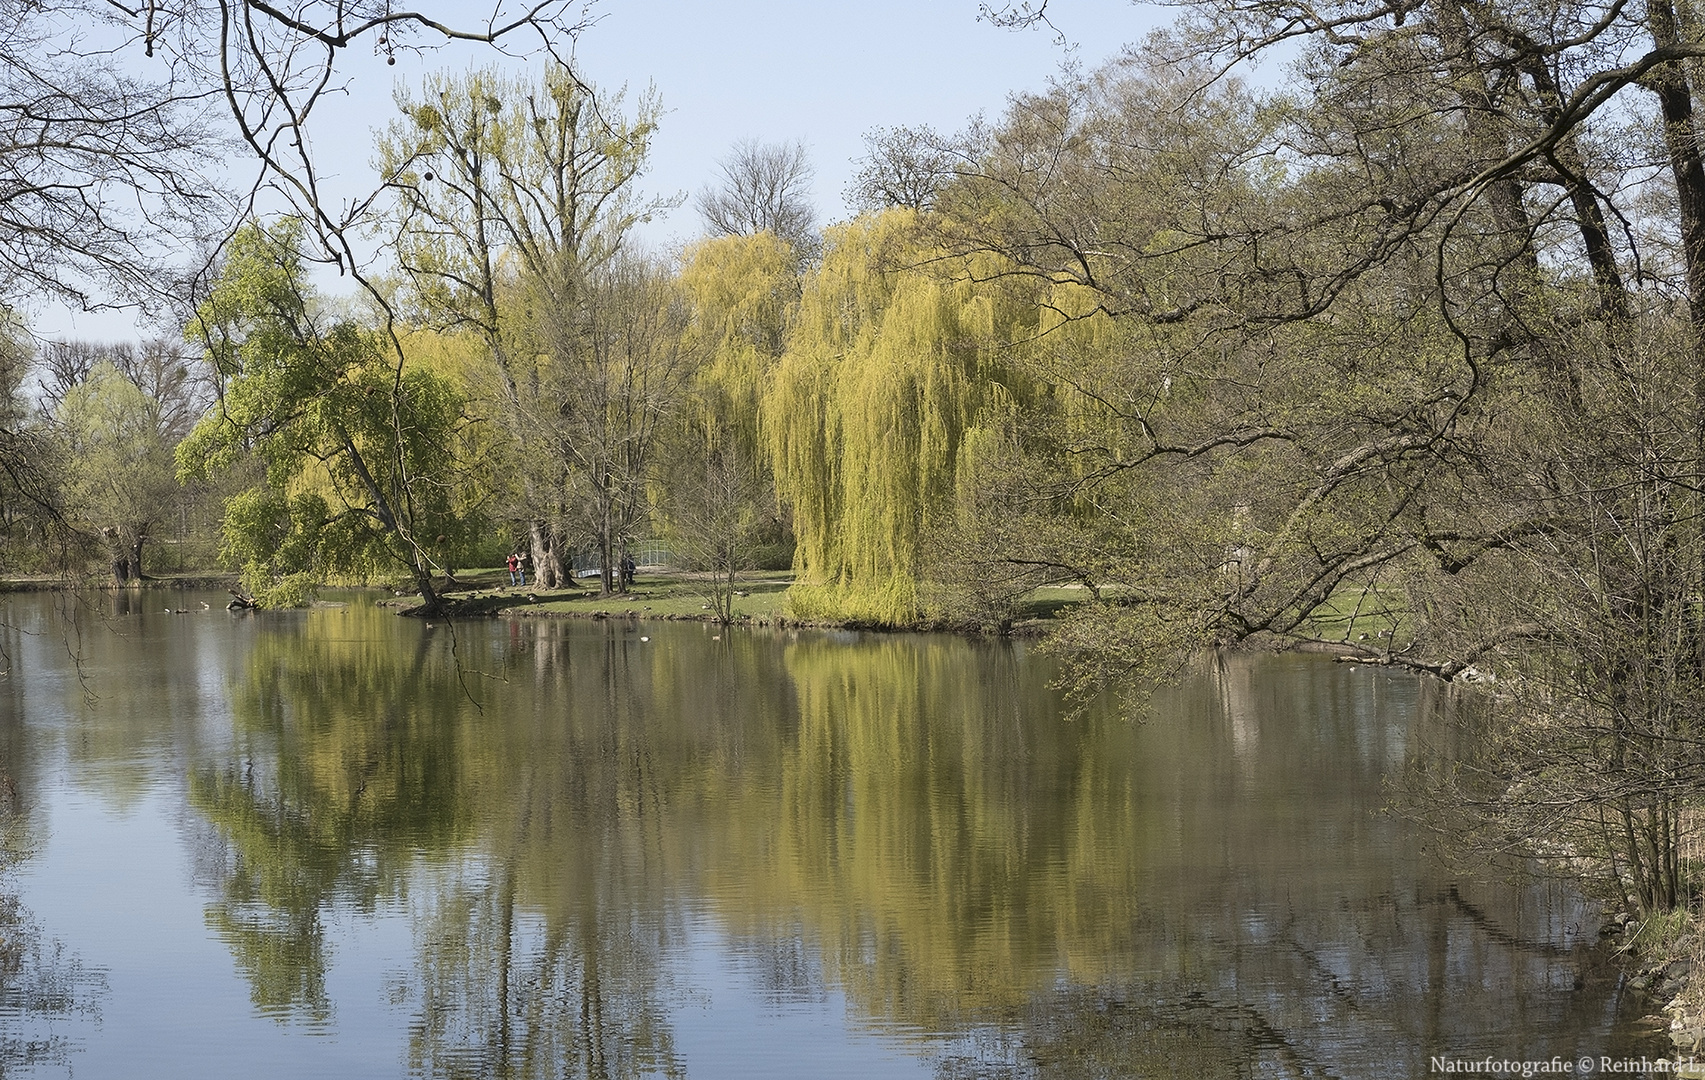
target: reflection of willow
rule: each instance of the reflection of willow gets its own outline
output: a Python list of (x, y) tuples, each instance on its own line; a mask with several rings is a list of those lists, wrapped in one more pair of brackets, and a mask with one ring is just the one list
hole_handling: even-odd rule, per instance
[(786, 665), (797, 695), (798, 732), (777, 763), (750, 762), (744, 770), (713, 769), (701, 781), (725, 827), (704, 830), (706, 884), (713, 896), (728, 897), (723, 916), (738, 933), (760, 940), (788, 933), (800, 918), (818, 936), (828, 974), (874, 1017), (932, 1028), (1015, 1008), (1058, 975), (1094, 976), (1111, 957), (1127, 952), (1137, 912), (1133, 873), (1145, 837), (1124, 777), (1083, 742), (1097, 738), (1088, 726), (1037, 728), (1036, 716), (1057, 716), (1049, 689), (1009, 649), (956, 640), (881, 639), (853, 645), (811, 637), (789, 647)]
[(605, 896), (594, 883), (580, 905), (535, 911), (518, 908), (514, 868), (460, 866), (420, 894), (425, 900), (416, 914), (419, 939), (418, 1010), (410, 1029), (410, 1070), (415, 1075), (453, 1077), (574, 1077), (605, 1078), (685, 1075), (660, 998), (659, 975), (668, 934), (655, 914), (627, 904), (618, 887)]
[(324, 1011), (319, 917), (327, 906), (406, 896), (415, 920), (417, 971), (394, 991), (411, 1008), (410, 1068), (419, 1075), (621, 1077), (684, 1071), (667, 1018), (664, 971), (687, 938), (680, 902), (705, 900), (777, 993), (819, 998), (829, 982), (844, 988), (856, 1012), (883, 1025), (959, 1034), (930, 1044), (944, 1074), (1049, 1075), (1073, 1060), (1115, 1075), (1214, 1075), (1197, 1048), (1291, 1072), (1410, 1075), (1448, 1038), (1465, 1042), (1525, 1010), (1532, 1032), (1590, 1030), (1600, 1019), (1568, 1012), (1571, 954), (1556, 947), (1573, 908), (1538, 891), (1517, 900), (1448, 886), (1376, 810), (1410, 739), (1414, 683), (1300, 660), (1229, 657), (1159, 701), (1160, 716), (1140, 727), (1104, 715), (1063, 723), (1042, 667), (1009, 648), (954, 639), (724, 636), (700, 628), (605, 625), (504, 623), (461, 627), (459, 674), (444, 630), (354, 610), (262, 638), (240, 694), (237, 757), (194, 776), (194, 798), (230, 843), (226, 892), (212, 912), (267, 1002)]
[[(1004, 649), (960, 641), (885, 639), (851, 645), (802, 640), (787, 655), (799, 709), (797, 738), (778, 761), (706, 769), (699, 782), (721, 828), (699, 827), (705, 883), (724, 921), (757, 941), (803, 932), (817, 941), (825, 971), (866, 1015), (887, 1024), (967, 1034), (940, 1059), (943, 1074), (1023, 1059), (1022, 1075), (1048, 1075), (1072, 1061), (1100, 1060), (1115, 1075), (1214, 1075), (1197, 1050), (1217, 1047), (1230, 1076), (1251, 1059), (1284, 1071), (1413, 1074), (1446, 1039), (1494, 1038), (1522, 1013), (1539, 1042), (1566, 1053), (1568, 1035), (1603, 1023), (1568, 992), (1589, 935), (1571, 937), (1584, 914), (1573, 899), (1542, 887), (1463, 902), (1391, 818), (1380, 816), (1384, 777), (1403, 761), (1416, 684), (1306, 660), (1224, 656), (1160, 702), (1157, 718), (1137, 727), (1103, 715), (1066, 725), (1041, 672)], [(1002, 1047), (986, 1056), (972, 1046), (980, 1038)], [(1095, 1030), (1115, 1040), (1085, 1049)]]

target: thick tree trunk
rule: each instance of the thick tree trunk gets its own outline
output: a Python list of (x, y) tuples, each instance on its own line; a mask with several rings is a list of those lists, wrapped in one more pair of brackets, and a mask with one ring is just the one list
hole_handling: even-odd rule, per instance
[[(1469, 152), (1477, 169), (1505, 159), (1511, 149), (1506, 125), (1498, 110), (1486, 72), (1475, 51), (1475, 36), (1457, 0), (1433, 0), (1432, 5), (1441, 42), (1446, 50), (1446, 62), (1456, 80), (1462, 103)], [(1537, 254), (1532, 241), (1532, 226), (1524, 205), (1521, 185), (1514, 177), (1506, 176), (1490, 183), (1486, 195), (1498, 232), (1504, 258), (1528, 271), (1537, 270)]]
[[(1705, 461), (1705, 164), (1694, 119), (1692, 91), (1683, 68), (1676, 64), (1657, 68), (1647, 86), (1657, 95), (1664, 124), (1664, 137), (1677, 193), (1690, 319), (1693, 330), (1693, 428), (1695, 461)], [(1655, 46), (1672, 49), (1680, 44), (1680, 30), (1672, 0), (1649, 0), (1648, 23)], [(1696, 618), (1690, 627), (1693, 675), (1705, 678), (1705, 625)], [(1694, 589), (1705, 587), (1705, 532), (1705, 521), (1701, 521), (1701, 535), (1695, 536)]]
[(601, 596), (612, 596), (616, 591), (615, 545), (610, 531), (607, 526), (600, 528), (600, 534), (598, 538), (600, 561), (600, 574)]
[(408, 614), (431, 617), (441, 613), (444, 601), (433, 582), (433, 572), (430, 564), (419, 547), (410, 543), (407, 537), (401, 537), (410, 550), (407, 562), (416, 590), (422, 601), (421, 606)]
[(715, 606), (718, 623), (726, 625), (732, 623), (734, 590), (737, 576), (736, 556), (731, 547), (724, 546), (719, 554), (718, 564), (713, 575), (713, 586), (716, 593)]
[(607, 474), (595, 477), (598, 499), (596, 525), (596, 538), (600, 562), (600, 595), (609, 596), (617, 592), (617, 578), (618, 568), (615, 562), (617, 545), (613, 491), (609, 478)]
[(115, 584), (123, 586), (142, 581), (143, 576), (142, 563), (142, 551), (147, 539), (146, 529), (134, 531), (129, 529), (106, 527), (101, 532), (108, 548), (110, 573)]
[[(1664, 123), (1664, 138), (1677, 190), (1690, 315), (1696, 330), (1705, 329), (1705, 168), (1695, 127), (1691, 89), (1679, 64), (1657, 68), (1649, 84), (1658, 99)], [(1648, 6), (1650, 28), (1654, 42), (1659, 48), (1676, 47), (1680, 41), (1675, 12), (1670, 0), (1653, 0)]]
[[(1568, 131), (1559, 138), (1551, 154), (1552, 163), (1562, 178), (1574, 212), (1584, 251), (1592, 269), (1603, 312), (1609, 319), (1624, 320), (1629, 314), (1627, 290), (1618, 266), (1603, 208), (1591, 183), (1575, 131)], [(1533, 82), (1542, 103), (1545, 122), (1556, 127), (1562, 122), (1564, 97), (1549, 68), (1537, 55), (1522, 68)]]
[(542, 589), (576, 588), (571, 572), (566, 571), (562, 561), (563, 539), (556, 527), (542, 520), (534, 519), (528, 523), (531, 560), (535, 585)]

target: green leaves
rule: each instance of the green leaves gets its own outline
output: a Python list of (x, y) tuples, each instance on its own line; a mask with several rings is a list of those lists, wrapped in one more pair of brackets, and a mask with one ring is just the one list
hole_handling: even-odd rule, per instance
[(154, 529), (169, 512), (177, 487), (173, 473), (172, 449), (159, 427), (160, 405), (109, 363), (97, 363), (86, 380), (68, 390), (54, 413), (54, 426), (65, 451), (57, 470), (68, 516), (85, 536), (99, 539), (109, 552), (115, 579), (122, 583), (141, 575), (142, 550)]
[(177, 452), (180, 472), (189, 477), (225, 471), (251, 454), (266, 465), (266, 487), (230, 501), (225, 522), (226, 554), (244, 564), (246, 581), (256, 592), (298, 573), (344, 573), (365, 577), (400, 565), (408, 568), (429, 595), (431, 569), (466, 532), (457, 505), (455, 445), (463, 401), (449, 381), (428, 371), (406, 370), (390, 337), (345, 319), (328, 321), (306, 282), (297, 245), (300, 227), (289, 221), (270, 227), (253, 224), (240, 233), (217, 285), (192, 326), (225, 384), (220, 407), (204, 418)]

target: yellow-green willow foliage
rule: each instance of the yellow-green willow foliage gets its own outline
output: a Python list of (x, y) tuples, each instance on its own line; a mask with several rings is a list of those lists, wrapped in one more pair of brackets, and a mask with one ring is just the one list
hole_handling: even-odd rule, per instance
[[(476, 530), (486, 528), (496, 510), (514, 500), (516, 463), (521, 451), (496, 420), (500, 415), (502, 389), (488, 343), (473, 333), (464, 330), (443, 331), (415, 328), (399, 335), (407, 370), (425, 371), (448, 381), (462, 393), (470, 422), (456, 432), (452, 448), (462, 480), (454, 492), (458, 507), (470, 518)], [(465, 547), (452, 555), (452, 568), (465, 564), (454, 560), (474, 557), (471, 548)], [(470, 533), (470, 542), (477, 546), (477, 539)]]
[(759, 405), (786, 344), (788, 330), (798, 306), (799, 286), (792, 247), (769, 232), (753, 235), (714, 237), (689, 250), (678, 280), (691, 301), (693, 316), (689, 334), (697, 353), (707, 359), (699, 374), (697, 418), (712, 442), (731, 440), (747, 452), (759, 449)]
[(790, 613), (802, 618), (840, 618), (890, 624), (913, 622), (920, 613), (919, 542), (924, 530), (954, 512), (961, 481), (982, 431), (1000, 426), (1013, 398), (1003, 381), (1001, 344), (1015, 339), (1013, 311), (996, 290), (979, 287), (960, 274), (951, 277), (909, 267), (928, 265), (933, 253), (916, 242), (913, 212), (893, 210), (830, 230), (824, 262), (806, 281), (794, 334), (763, 404), (763, 421), (781, 498), (793, 508), (798, 582), (789, 595)]
[(761, 939), (797, 920), (820, 951), (825, 977), (871, 1018), (930, 1027), (1016, 1010), (1064, 972), (1087, 983), (1116, 975), (1121, 960), (1140, 950), (1141, 870), (1160, 836), (1138, 811), (1141, 787), (1126, 725), (1056, 725), (1056, 737), (1032, 742), (1012, 713), (1035, 717), (1058, 712), (1058, 699), (1007, 650), (956, 639), (923, 647), (901, 637), (858, 643), (804, 639), (786, 648), (787, 673), (796, 696), (797, 730), (780, 747), (745, 747), (762, 770), (734, 763), (704, 770), (705, 797), (718, 808), (716, 831), (705, 837), (704, 889), (735, 936)]

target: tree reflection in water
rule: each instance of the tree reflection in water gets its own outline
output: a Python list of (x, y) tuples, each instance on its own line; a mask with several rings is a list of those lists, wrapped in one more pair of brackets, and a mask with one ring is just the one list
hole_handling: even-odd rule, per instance
[(9, 1075), (18, 1069), (48, 1067), (70, 1069), (78, 1038), (54, 1029), (70, 1021), (98, 1023), (100, 998), (107, 992), (104, 976), (88, 969), (57, 940), (48, 940), (10, 891), (0, 895), (0, 1075)]
[[(553, 716), (538, 704), (569, 695), (566, 658), (559, 668), (547, 637), (538, 647), (472, 647), (472, 668), (415, 624), (372, 609), (350, 608), (261, 635), (233, 698), (239, 740), (233, 758), (193, 773), (190, 801), (222, 833), (229, 852), (220, 895), (207, 914), (248, 977), (257, 1006), (286, 1018), (324, 1023), (332, 1008), (325, 995), (324, 911), (334, 907), (371, 914), (384, 904), (408, 904), (417, 939), (417, 970), (394, 983), (392, 1000), (410, 1007), (410, 1071), (433, 1076), (635, 1076), (679, 1073), (658, 983), (670, 934), (657, 906), (655, 869), (622, 856), (655, 841), (656, 823), (643, 811), (647, 753), (622, 727), (573, 710)], [(420, 634), (410, 647), (398, 648), (398, 631)]]
[(408, 1069), (419, 1076), (684, 1076), (673, 984), (693, 922), (704, 915), (770, 1001), (821, 1005), (839, 990), (859, 1026), (886, 1032), (947, 1076), (1246, 1076), (1254, 1063), (1282, 1072), (1413, 1075), (1433, 1052), (1507, 1049), (1513, 1015), (1531, 1052), (1572, 1054), (1577, 1033), (1603, 1033), (1611, 998), (1571, 994), (1594, 936), (1579, 900), (1543, 885), (1513, 892), (1449, 879), (1381, 806), (1415, 739), (1416, 683), (1297, 659), (1230, 657), (1210, 661), (1138, 726), (1108, 714), (1065, 723), (1043, 666), (1017, 648), (952, 639), (773, 636), (652, 627), (520, 622), (431, 628), (355, 606), (266, 630), (234, 688), (235, 746), (192, 770), (190, 800), (223, 837), (227, 854), (207, 919), (228, 944), (263, 1010), (319, 1024), (328, 1021), (326, 912), (407, 910), (416, 953), (389, 996), (408, 1013)]
[(669, 935), (631, 910), (589, 898), (581, 911), (517, 912), (514, 874), (473, 867), (454, 867), (424, 892), (426, 908), (415, 916), (421, 929), (417, 972), (397, 996), (419, 1002), (410, 1029), (409, 1063), (412, 1074), (454, 1077), (594, 1077), (685, 1076), (662, 1000), (660, 975)]
[(28, 764), (19, 680), (13, 677), (12, 660), (19, 655), (17, 623), (0, 619), (0, 652), (5, 656), (0, 681), (0, 1076), (12, 1075), (21, 1070), (70, 1069), (79, 1036), (62, 1029), (98, 1023), (100, 1001), (107, 991), (104, 975), (87, 967), (59, 941), (47, 937), (17, 896), (13, 877), (34, 849), (26, 772), (19, 772), (19, 764)]

